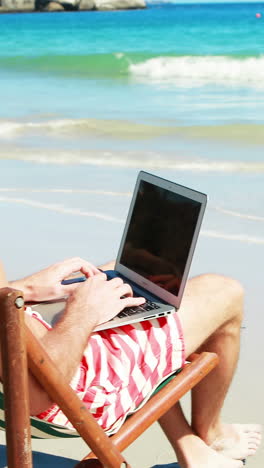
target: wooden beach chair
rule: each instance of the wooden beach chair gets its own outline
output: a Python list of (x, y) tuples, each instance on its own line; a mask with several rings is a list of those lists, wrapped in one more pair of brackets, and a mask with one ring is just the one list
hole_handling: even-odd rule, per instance
[(2, 358), (6, 435), (8, 468), (32, 468), (31, 433), (32, 425), (32, 436), (43, 437), (44, 433), (58, 437), (76, 436), (76, 432), (68, 431), (59, 426), (52, 425), (29, 416), (28, 377), (28, 366), (32, 373), (54, 401), (59, 405), (78, 433), (92, 450), (75, 468), (132, 468), (122, 455), (122, 451), (132, 443), (152, 424), (156, 421), (188, 391), (192, 388), (216, 366), (218, 359), (214, 353), (203, 353), (193, 355), (190, 360), (176, 376), (172, 376), (154, 396), (140, 409), (127, 419), (116, 435), (108, 437), (60, 373), (41, 345), (24, 323), (24, 300), (21, 292), (8, 288), (2, 288), (0, 292), (0, 333)]

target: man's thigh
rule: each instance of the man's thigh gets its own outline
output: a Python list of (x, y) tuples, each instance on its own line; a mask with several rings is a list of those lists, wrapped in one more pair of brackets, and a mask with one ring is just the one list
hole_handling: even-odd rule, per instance
[(181, 306), (178, 312), (182, 325), (185, 342), (186, 357), (197, 350), (211, 335), (223, 325), (237, 316), (242, 318), (243, 302), (243, 290), (239, 282), (233, 279), (224, 276), (212, 274), (206, 274), (190, 279), (187, 283)]

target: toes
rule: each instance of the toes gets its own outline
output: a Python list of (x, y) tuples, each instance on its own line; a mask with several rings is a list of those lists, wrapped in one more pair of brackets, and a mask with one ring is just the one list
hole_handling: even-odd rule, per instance
[(262, 432), (262, 425), (258, 424), (234, 424), (234, 427), (240, 432), (246, 432), (246, 433), (250, 432), (258, 434), (261, 434)]
[(258, 442), (254, 441), (248, 441), (248, 448), (254, 448), (252, 449), (256, 448), (256, 449), (258, 448), (260, 444)]
[(248, 438), (248, 445), (249, 455), (254, 455), (255, 453), (258, 449), (260, 445), (261, 441), (261, 437), (256, 435), (254, 435), (249, 437)]
[(232, 466), (232, 468), (242, 467), (243, 463), (241, 460), (255, 454), (258, 449), (261, 442), (262, 436), (262, 426), (257, 424), (236, 424), (232, 425), (237, 435), (237, 439), (231, 437), (216, 440), (211, 446), (214, 450), (229, 458), (233, 459), (237, 464)]
[(248, 456), (252, 456), (255, 455), (256, 451), (256, 449), (249, 449), (248, 452)]
[(250, 424), (245, 426), (249, 426), (247, 428), (247, 432), (251, 432), (260, 433), (261, 435), (262, 431), (262, 426), (259, 424)]
[(260, 442), (262, 438), (261, 435), (262, 434), (254, 433), (247, 433), (248, 440), (253, 440), (257, 442)]
[(250, 442), (252, 443), (248, 443), (248, 451), (249, 455), (255, 454), (255, 453), (258, 449), (259, 448), (259, 444), (258, 443), (254, 443)]

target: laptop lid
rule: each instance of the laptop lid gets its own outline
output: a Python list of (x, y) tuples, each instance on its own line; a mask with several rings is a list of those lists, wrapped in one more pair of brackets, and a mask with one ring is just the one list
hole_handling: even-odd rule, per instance
[(141, 171), (138, 176), (119, 249), (116, 262), (115, 269), (129, 280), (153, 294), (162, 300), (178, 309), (180, 305), (205, 209), (207, 198), (205, 194), (145, 172)]

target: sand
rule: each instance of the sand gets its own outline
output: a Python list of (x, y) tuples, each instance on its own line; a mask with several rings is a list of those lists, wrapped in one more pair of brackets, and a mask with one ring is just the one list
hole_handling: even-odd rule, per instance
[[(14, 279), (30, 273), (58, 260), (77, 255), (88, 259), (96, 264), (100, 264), (115, 257), (119, 243), (136, 175), (138, 169), (116, 168), (93, 166), (76, 166), (36, 165), (32, 163), (17, 163), (13, 161), (0, 161), (0, 168), (1, 256), (9, 278)], [(263, 242), (251, 241), (255, 237), (249, 232), (244, 232), (244, 236), (214, 236), (211, 229), (215, 214), (209, 205), (202, 232), (196, 250), (190, 274), (194, 275), (207, 272), (217, 272), (237, 278), (245, 288), (246, 296), (245, 317), (242, 331), (241, 354), (238, 368), (222, 413), (226, 422), (255, 422), (264, 424), (263, 393), (264, 386), (263, 367), (263, 276), (262, 272)], [(137, 468), (148, 468), (174, 462), (174, 455), (156, 423), (149, 431), (126, 452), (131, 465)], [(52, 440), (33, 441), (34, 465), (38, 468), (45, 466), (74, 466), (73, 460), (80, 460), (88, 451), (81, 439), (70, 442)], [(194, 174), (172, 173), (173, 179), (182, 182), (188, 181), (190, 186), (202, 189), (203, 185), (209, 190), (214, 184), (203, 176), (198, 179)], [(247, 463), (250, 468), (260, 468), (264, 463), (264, 447)], [(241, 232), (240, 219), (233, 219), (226, 227), (228, 232)], [(0, 468), (5, 466), (4, 449), (4, 434), (1, 433)], [(189, 396), (184, 401), (184, 407), (189, 411)]]

